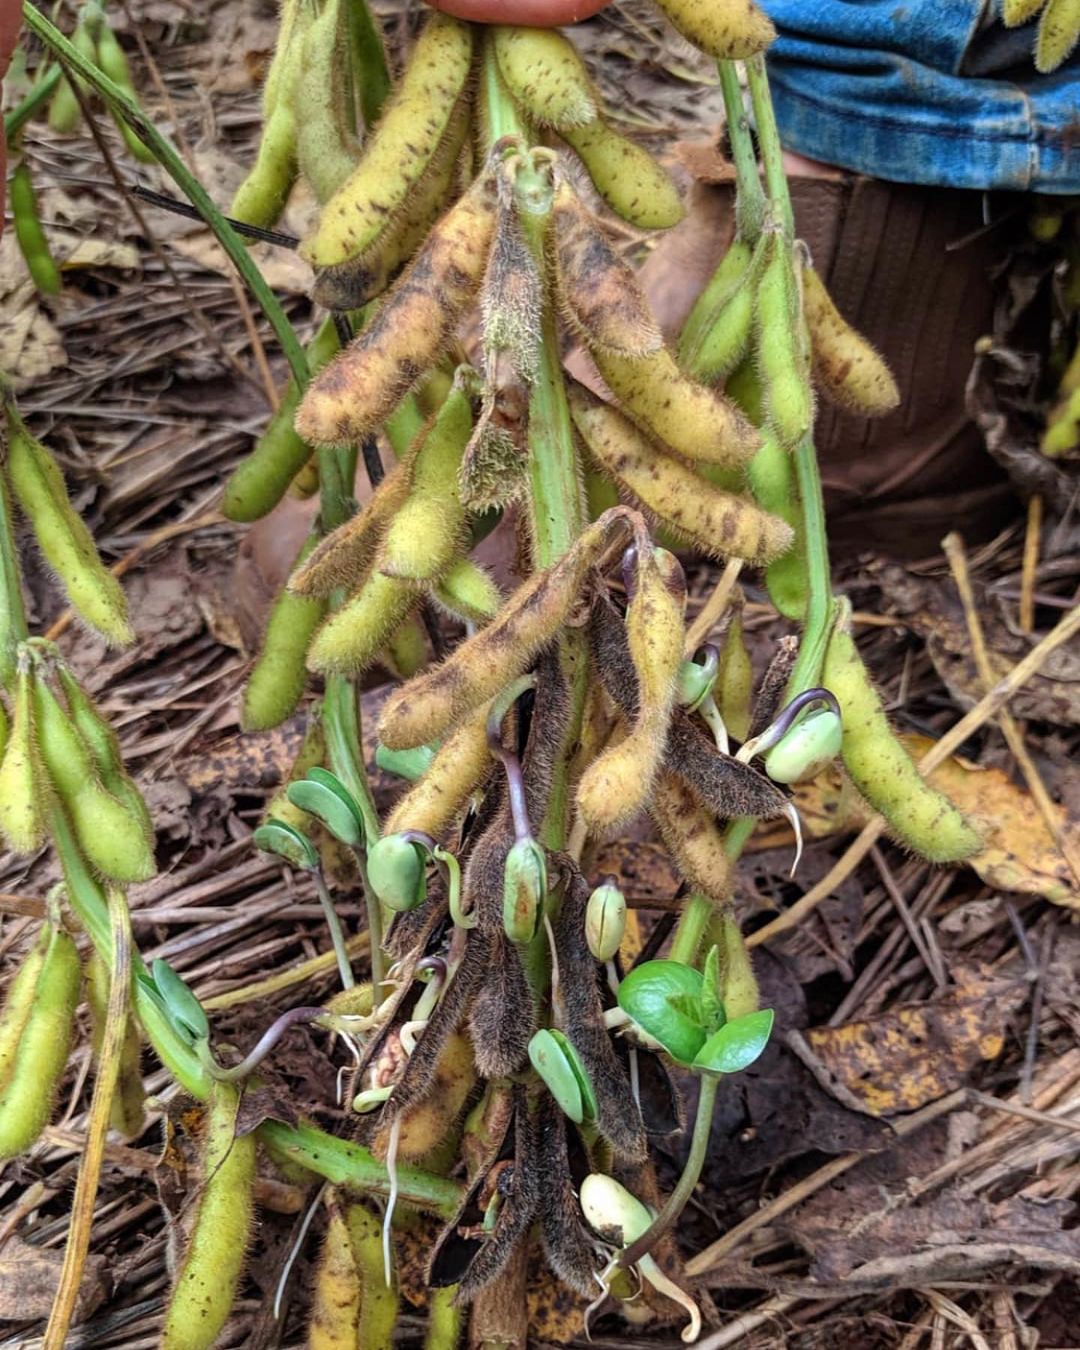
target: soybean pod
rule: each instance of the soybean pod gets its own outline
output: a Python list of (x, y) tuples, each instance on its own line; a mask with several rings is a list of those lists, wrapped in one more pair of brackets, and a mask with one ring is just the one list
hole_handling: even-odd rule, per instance
[(161, 1350), (210, 1350), (224, 1325), (233, 1304), (251, 1234), (257, 1145), (253, 1134), (236, 1134), (239, 1094), (232, 1084), (216, 1081), (208, 1102), (204, 1145), (200, 1161), (201, 1192), (187, 1249), (178, 1271), (166, 1315), (160, 1344)]
[[(138, 96), (132, 77), (126, 54), (108, 23), (102, 21), (96, 40), (96, 63), (105, 75), (136, 103)], [(155, 153), (144, 143), (121, 116), (113, 112), (114, 120), (130, 154), (140, 162), (149, 164), (157, 162)]]
[(15, 853), (31, 853), (41, 846), (45, 835), (45, 809), (48, 789), (37, 744), (34, 723), (33, 694), (29, 670), (23, 667), (16, 676), (13, 719), (0, 767), (0, 837), (5, 837)]
[(22, 960), (8, 987), (0, 1017), (0, 1094), (6, 1087), (13, 1073), (19, 1043), (33, 1007), (34, 994), (51, 938), (51, 929), (45, 925), (31, 950)]
[[(302, 696), (306, 680), (305, 660), (311, 637), (326, 612), (327, 601), (294, 595), (286, 586), (274, 602), (268, 621), (260, 654), (248, 679), (243, 698), (242, 725), (247, 730), (264, 730), (280, 724), (294, 712)], [(317, 543), (318, 536), (314, 535), (307, 540), (294, 564), (294, 569), (303, 563)]]
[(49, 295), (58, 294), (62, 288), (60, 271), (53, 257), (41, 222), (29, 167), (24, 159), (16, 168), (9, 181), (9, 194), (16, 237), (22, 255), (32, 280), (39, 291)]
[(828, 643), (822, 674), (822, 684), (834, 693), (841, 707), (843, 726), (841, 755), (848, 774), (860, 793), (885, 819), (894, 836), (933, 863), (960, 861), (978, 851), (982, 842), (977, 832), (947, 797), (922, 779), (911, 757), (893, 733), (881, 703), (855, 645), (850, 629), (850, 606), (846, 604)]
[(80, 987), (80, 963), (74, 940), (58, 926), (50, 926), (48, 944), (8, 1079), (0, 1095), (0, 1161), (24, 1153), (37, 1139), (47, 1123), (68, 1057)]

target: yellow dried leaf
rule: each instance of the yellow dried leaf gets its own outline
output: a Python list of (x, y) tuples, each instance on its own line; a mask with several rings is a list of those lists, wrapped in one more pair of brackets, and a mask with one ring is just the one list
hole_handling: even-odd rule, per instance
[(879, 1015), (842, 1026), (811, 1029), (804, 1034), (808, 1045), (824, 1068), (874, 1115), (881, 1116), (914, 1110), (955, 1090), (979, 1061), (995, 1059), (1002, 1051), (1007, 1017), (1026, 997), (1026, 985), (984, 977), (974, 970), (961, 968), (955, 972), (956, 985), (935, 1001), (899, 1005)]

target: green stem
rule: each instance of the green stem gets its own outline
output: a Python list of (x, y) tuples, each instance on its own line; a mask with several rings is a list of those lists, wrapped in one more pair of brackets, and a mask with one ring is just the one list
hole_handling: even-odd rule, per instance
[(76, 73), (103, 98), (109, 107), (149, 147), (165, 170), (199, 213), (239, 272), (272, 328), (300, 388), (306, 388), (309, 373), (304, 351), (282, 307), (266, 282), (245, 245), (168, 140), (158, 131), (151, 118), (122, 90), (90, 61), (28, 0), (24, 0), (23, 15), (27, 26), (61, 62), (67, 71)]
[(530, 140), (529, 129), (516, 104), (508, 92), (500, 74), (490, 33), (485, 33), (482, 40), (482, 51), (479, 98), (481, 114), (479, 122), (484, 143), (483, 150), (486, 155), (496, 142), (506, 136), (515, 136), (526, 142)]
[(13, 143), (25, 124), (52, 95), (62, 76), (62, 71), (59, 65), (54, 65), (39, 78), (20, 102), (4, 116), (4, 132), (9, 145)]
[(688, 1159), (678, 1183), (652, 1224), (643, 1234), (620, 1253), (616, 1261), (619, 1266), (630, 1267), (648, 1253), (660, 1238), (674, 1226), (689, 1200), (698, 1182), (707, 1154), (714, 1108), (720, 1077), (712, 1074), (700, 1076), (698, 1106)]
[(317, 893), (331, 937), (343, 989), (349, 989), (355, 987), (355, 981), (343, 931), (330, 893), (320, 872), (315, 870), (313, 877)]
[(6, 474), (0, 467), (0, 684), (9, 685), (14, 676), (16, 661), (15, 650), (17, 645), (29, 636), (18, 559), (14, 536), (12, 503)]
[(704, 936), (715, 914), (715, 906), (710, 897), (696, 892), (686, 899), (673, 937), (669, 953), (669, 959), (691, 966), (696, 966)]
[(725, 107), (727, 132), (736, 173), (736, 229), (739, 237), (753, 244), (760, 234), (766, 217), (766, 198), (762, 187), (757, 159), (746, 113), (736, 63), (723, 60), (718, 63), (719, 79)]
[(788, 241), (793, 241), (795, 236), (794, 216), (783, 161), (783, 152), (773, 109), (764, 56), (760, 54), (748, 59), (745, 67), (768, 196)]
[(794, 456), (802, 517), (806, 577), (807, 605), (798, 657), (787, 688), (788, 701), (797, 694), (818, 685), (827, 645), (833, 622), (833, 605), (824, 502), (812, 434), (805, 437), (796, 450)]

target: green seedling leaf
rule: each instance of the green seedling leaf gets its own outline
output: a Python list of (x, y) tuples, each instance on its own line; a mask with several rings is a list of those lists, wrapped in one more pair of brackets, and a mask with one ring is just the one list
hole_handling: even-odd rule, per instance
[(645, 1034), (660, 1045), (677, 1062), (689, 1065), (705, 1043), (706, 1033), (701, 1021), (702, 973), (693, 968), (671, 960), (656, 960), (643, 963), (630, 972), (619, 986), (618, 1004)]
[(587, 1073), (574, 1047), (561, 1031), (541, 1029), (533, 1037), (529, 1045), (529, 1057), (534, 1068), (566, 1115), (576, 1124), (595, 1119), (597, 1108), (595, 1093)]
[(405, 750), (391, 750), (379, 743), (376, 748), (375, 757), (376, 765), (385, 772), (395, 775), (411, 783), (416, 781), (425, 774), (436, 754), (436, 747), (425, 745)]
[(426, 851), (400, 834), (385, 835), (372, 845), (367, 854), (367, 871), (372, 888), (382, 903), (399, 912), (414, 909), (426, 899)]
[(182, 978), (163, 959), (157, 958), (152, 963), (151, 972), (154, 989), (165, 1012), (175, 1029), (195, 1040), (208, 1040), (210, 1032), (209, 1022), (201, 1004)]
[(694, 1058), (692, 1066), (696, 1072), (717, 1075), (736, 1073), (745, 1069), (759, 1058), (767, 1045), (774, 1021), (774, 1010), (765, 1009), (733, 1019), (711, 1035)]
[(337, 840), (351, 847), (362, 847), (364, 842), (364, 825), (359, 809), (351, 795), (334, 775), (321, 768), (312, 768), (305, 779), (290, 784), (287, 790), (287, 798), (292, 804), (316, 817)]
[(259, 849), (278, 855), (294, 866), (303, 870), (316, 871), (319, 866), (319, 857), (314, 845), (304, 834), (292, 826), (272, 817), (254, 832), (253, 841)]

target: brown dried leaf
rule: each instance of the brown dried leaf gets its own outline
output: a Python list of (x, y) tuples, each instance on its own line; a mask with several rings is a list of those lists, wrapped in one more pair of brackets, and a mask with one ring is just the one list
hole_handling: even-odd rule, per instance
[[(48, 1317), (58, 1286), (64, 1256), (63, 1247), (47, 1248), (30, 1245), (14, 1235), (7, 1238), (0, 1253), (0, 1321), (32, 1321)], [(74, 1317), (75, 1326), (84, 1321), (104, 1301), (106, 1296), (105, 1273), (110, 1263), (107, 1256), (92, 1253), (87, 1256)]]
[(979, 1062), (994, 1059), (1002, 1052), (1007, 1018), (1027, 997), (1023, 983), (990, 978), (975, 969), (960, 967), (952, 972), (957, 985), (935, 1001), (899, 1005), (873, 1017), (836, 1027), (809, 1029), (804, 1038), (823, 1067), (872, 1114), (882, 1116), (914, 1110), (955, 1090)]

